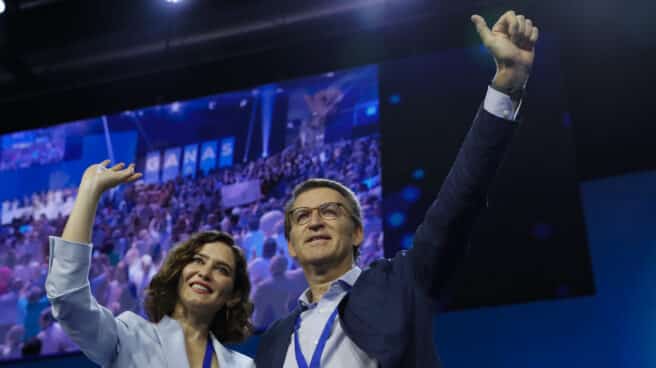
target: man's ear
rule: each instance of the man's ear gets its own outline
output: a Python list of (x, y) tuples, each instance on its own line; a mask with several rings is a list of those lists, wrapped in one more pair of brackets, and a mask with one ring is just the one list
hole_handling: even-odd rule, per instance
[(290, 243), (292, 242), (288, 240), (287, 243), (288, 250), (288, 254), (293, 258), (295, 259), (296, 257), (296, 252), (294, 246)]
[(354, 238), (353, 240), (354, 244), (352, 244), (356, 247), (359, 247), (362, 243), (363, 242), (364, 234), (363, 227), (361, 226), (357, 226), (356, 224), (354, 232)]

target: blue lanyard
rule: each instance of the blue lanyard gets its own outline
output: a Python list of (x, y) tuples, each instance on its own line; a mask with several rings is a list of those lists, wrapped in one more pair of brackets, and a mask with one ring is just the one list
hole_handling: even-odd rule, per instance
[(207, 337), (207, 343), (206, 350), (203, 362), (203, 368), (211, 368), (212, 362), (212, 358), (214, 351), (211, 335)]
[[(310, 368), (319, 368), (321, 357), (327, 341), (329, 337), (338, 312), (337, 306), (329, 317), (327, 322), (321, 334), (315, 350), (311, 358)], [(299, 332), (301, 320), (301, 314), (299, 313), (296, 319), (294, 335), (295, 341), (295, 355), (297, 362), (298, 368), (308, 368), (308, 364), (304, 357), (300, 346), (299, 337)]]

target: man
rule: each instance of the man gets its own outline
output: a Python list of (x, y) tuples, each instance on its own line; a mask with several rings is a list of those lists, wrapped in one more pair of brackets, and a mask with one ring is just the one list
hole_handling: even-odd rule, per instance
[(41, 330), (36, 337), (41, 341), (41, 347), (40, 354), (45, 355), (61, 353), (74, 351), (78, 349), (73, 342), (64, 331), (59, 324), (54, 318), (50, 306), (41, 312), (40, 319)]
[(495, 59), (497, 70), (482, 107), (479, 111), (452, 168), (439, 193), (416, 232), (413, 249), (397, 254), (393, 259), (377, 261), (365, 272), (354, 266), (354, 258), (363, 239), (363, 229), (359, 204), (353, 193), (341, 184), (329, 180), (314, 179), (300, 184), (295, 190), (286, 211), (286, 233), (289, 243), (289, 252), (302, 267), (310, 288), (299, 299), (300, 307), (287, 317), (274, 323), (260, 340), (256, 363), (258, 367), (439, 367), (433, 341), (432, 316), (446, 284), (465, 254), (467, 238), (476, 217), (485, 204), (486, 192), (514, 132), (517, 108), (533, 62), (538, 31), (529, 19), (508, 10), (490, 30), (481, 16), (475, 15), (471, 17), (482, 40)]
[(252, 289), (251, 299), (254, 305), (252, 320), (256, 330), (262, 330), (276, 320), (288, 314), (289, 311), (288, 306), (289, 295), (288, 286), (289, 282), (285, 276), (285, 272), (288, 265), (288, 260), (283, 256), (278, 255), (273, 258), (270, 263), (270, 276), (262, 281)]
[(276, 255), (278, 246), (274, 238), (269, 238), (264, 241), (262, 248), (262, 257), (257, 257), (251, 260), (248, 265), (248, 271), (252, 288), (256, 288), (259, 283), (270, 276), (270, 270), (269, 270), (271, 259)]

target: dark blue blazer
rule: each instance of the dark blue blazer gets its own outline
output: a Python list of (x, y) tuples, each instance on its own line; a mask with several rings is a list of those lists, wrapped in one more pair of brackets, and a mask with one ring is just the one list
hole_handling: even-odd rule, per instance
[[(392, 259), (378, 260), (363, 272), (347, 296), (340, 302), (339, 313), (342, 328), (358, 347), (377, 360), (382, 368), (401, 367), (440, 367), (434, 343), (433, 320), (437, 303), (444, 292), (447, 283), (467, 252), (468, 237), (478, 214), (486, 204), (486, 193), (510, 142), (517, 124), (494, 116), (480, 108), (453, 165), (438, 195), (415, 234), (413, 248), (407, 251), (401, 251)], [(259, 343), (256, 361), (257, 368), (282, 368), (293, 330), (295, 320), (300, 311), (298, 308), (288, 316), (274, 323), (263, 335)]]

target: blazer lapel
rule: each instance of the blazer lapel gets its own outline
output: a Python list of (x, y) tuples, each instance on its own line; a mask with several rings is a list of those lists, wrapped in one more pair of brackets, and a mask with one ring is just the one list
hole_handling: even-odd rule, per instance
[(302, 312), (298, 306), (288, 317), (282, 320), (278, 331), (280, 332), (274, 344), (275, 345), (272, 351), (272, 367), (283, 367), (285, 358), (289, 347), (294, 328), (294, 324), (298, 315)]
[(220, 368), (231, 367), (240, 367), (240, 366), (233, 355), (230, 350), (225, 347), (215, 338), (214, 334), (211, 333), (212, 342), (213, 346)]
[(177, 321), (165, 315), (157, 325), (157, 330), (161, 340), (162, 349), (165, 356), (168, 368), (189, 368), (188, 358), (186, 353), (184, 335), (182, 329)]

